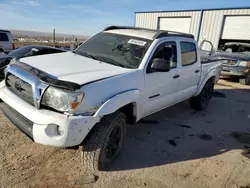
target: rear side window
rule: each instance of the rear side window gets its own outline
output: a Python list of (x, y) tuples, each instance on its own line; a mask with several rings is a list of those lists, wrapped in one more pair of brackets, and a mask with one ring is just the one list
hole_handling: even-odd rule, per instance
[(6, 33), (1, 33), (0, 31), (0, 41), (8, 42), (9, 41), (8, 37)]
[(182, 42), (180, 43), (181, 45), (181, 52), (182, 62), (182, 66), (185, 66), (190, 65), (196, 62), (197, 60), (197, 56), (196, 47), (194, 43), (188, 42)]

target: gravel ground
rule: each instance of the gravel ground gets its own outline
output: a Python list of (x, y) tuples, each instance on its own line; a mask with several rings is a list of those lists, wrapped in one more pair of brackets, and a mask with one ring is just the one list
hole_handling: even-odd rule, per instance
[[(155, 114), (128, 128), (127, 136), (125, 140), (124, 147), (120, 155), (108, 171), (102, 172), (88, 172), (82, 167), (80, 159), (80, 151), (61, 149), (44, 146), (34, 143), (16, 128), (0, 113), (0, 187), (16, 187), (20, 188), (25, 187), (57, 187), (132, 188), (166, 188), (171, 187), (175, 188), (188, 187), (230, 187), (234, 188), (247, 187), (250, 183), (250, 156), (249, 152), (246, 148), (250, 147), (250, 138), (248, 134), (250, 131), (250, 87), (240, 85), (236, 83), (224, 80), (220, 80), (216, 86), (216, 90), (209, 106), (205, 111), (198, 112), (190, 109), (187, 101), (174, 106)], [(93, 173), (97, 182), (86, 184), (89, 181), (93, 181)]]

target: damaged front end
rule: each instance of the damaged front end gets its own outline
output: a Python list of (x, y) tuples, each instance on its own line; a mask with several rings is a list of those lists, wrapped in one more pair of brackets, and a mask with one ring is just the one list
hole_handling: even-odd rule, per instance
[[(41, 105), (49, 107), (61, 112), (67, 111), (71, 111), (77, 108), (83, 99), (84, 93), (80, 91), (76, 91), (82, 87), (78, 84), (74, 83), (60, 80), (53, 76), (29, 65), (21, 62), (15, 59), (9, 65), (6, 70), (5, 77), (5, 84), (8, 89), (23, 100), (30, 104), (38, 109), (42, 106)], [(54, 100), (57, 98), (59, 100)], [(67, 104), (67, 107), (64, 105)], [(53, 103), (52, 98), (54, 101)]]

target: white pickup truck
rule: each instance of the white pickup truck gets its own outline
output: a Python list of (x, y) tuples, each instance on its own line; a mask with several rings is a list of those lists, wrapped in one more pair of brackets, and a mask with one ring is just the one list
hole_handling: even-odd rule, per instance
[(84, 165), (91, 169), (99, 170), (103, 169), (114, 160), (121, 148), (127, 124), (134, 124), (144, 117), (190, 98), (191, 107), (200, 110), (206, 108), (212, 95), (213, 88), (219, 77), (221, 69), (221, 63), (209, 58), (212, 51), (202, 51), (203, 56), (201, 61), (199, 49), (193, 35), (166, 31), (160, 31), (129, 27), (110, 26), (102, 32), (92, 37), (73, 52), (69, 52), (17, 59), (13, 60), (5, 71), (5, 81), (0, 83), (0, 95), (1, 101), (0, 106), (3, 112), (14, 124), (34, 141), (41, 144), (60, 147), (82, 146), (82, 157)]

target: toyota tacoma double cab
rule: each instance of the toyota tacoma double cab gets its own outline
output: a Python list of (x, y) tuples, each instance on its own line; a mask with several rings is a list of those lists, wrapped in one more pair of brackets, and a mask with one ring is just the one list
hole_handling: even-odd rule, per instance
[[(81, 156), (85, 167), (94, 170), (103, 170), (116, 158), (122, 146), (127, 124), (134, 124), (144, 117), (180, 102), (189, 99), (191, 107), (198, 110), (205, 109), (211, 99), (214, 85), (220, 77), (221, 63), (210, 57), (212, 51), (204, 51), (199, 49), (193, 35), (167, 31), (152, 30), (133, 27), (110, 26), (91, 38), (72, 52), (68, 52), (34, 57), (28, 57), (12, 60), (5, 72), (5, 80), (0, 83), (0, 106), (3, 112), (10, 120), (16, 126), (35, 142), (46, 145), (66, 148), (76, 146), (81, 146)], [(202, 51), (202, 62), (200, 55)]]

